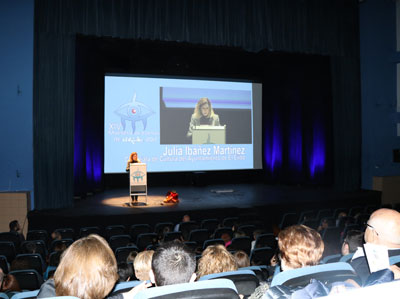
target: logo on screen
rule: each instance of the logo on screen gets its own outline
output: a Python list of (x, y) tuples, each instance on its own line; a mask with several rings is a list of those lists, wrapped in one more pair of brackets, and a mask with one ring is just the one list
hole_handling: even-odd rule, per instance
[(143, 130), (146, 130), (148, 116), (149, 117), (154, 114), (154, 111), (149, 107), (143, 103), (136, 100), (136, 92), (131, 101), (120, 106), (113, 112), (120, 117), (122, 126), (125, 132), (126, 126), (126, 122), (129, 121), (131, 122), (132, 132), (134, 134), (136, 130), (136, 122), (142, 122), (143, 126)]

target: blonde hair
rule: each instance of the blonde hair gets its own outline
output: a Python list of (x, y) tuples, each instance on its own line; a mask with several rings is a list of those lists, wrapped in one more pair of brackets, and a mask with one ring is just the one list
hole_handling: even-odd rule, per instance
[(117, 267), (117, 263), (113, 252), (106, 241), (102, 237), (92, 234), (74, 242), (64, 253), (60, 263), (54, 275), (56, 296), (74, 296), (83, 299), (94, 299), (105, 298), (113, 288), (118, 278)]
[(213, 245), (209, 246), (203, 251), (202, 256), (199, 260), (197, 274), (199, 278), (205, 275), (230, 271), (234, 271), (238, 269), (238, 266), (236, 261), (232, 254), (222, 245), (218, 244), (219, 245)]
[(198, 101), (194, 110), (194, 117), (199, 119), (202, 117), (201, 108), (203, 105), (208, 104), (209, 108), (209, 114), (207, 117), (209, 118), (214, 116), (214, 112), (212, 107), (211, 102), (207, 97), (203, 97), (202, 99), (201, 97), (199, 101)]
[(146, 250), (148, 251), (143, 251), (137, 254), (137, 255), (134, 261), (134, 265), (135, 275), (137, 279), (143, 281), (148, 280), (150, 279), (149, 275), (149, 271), (151, 270), (152, 259), (154, 252), (154, 250)]
[(319, 233), (313, 229), (303, 225), (295, 225), (288, 227), (281, 231), (278, 236), (278, 244), (282, 261), (291, 269), (300, 268), (307, 266), (317, 265), (321, 259), (324, 249), (324, 243)]

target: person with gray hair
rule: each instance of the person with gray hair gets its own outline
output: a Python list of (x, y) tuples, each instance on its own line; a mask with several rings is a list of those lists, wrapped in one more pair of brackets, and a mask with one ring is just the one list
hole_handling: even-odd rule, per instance
[[(364, 237), (365, 242), (368, 243), (385, 246), (388, 250), (389, 257), (393, 256), (400, 255), (400, 213), (391, 209), (381, 208), (372, 213), (366, 225)], [(355, 253), (350, 263), (363, 282), (364, 283), (370, 274), (367, 260), (364, 254), (363, 248), (360, 247)]]

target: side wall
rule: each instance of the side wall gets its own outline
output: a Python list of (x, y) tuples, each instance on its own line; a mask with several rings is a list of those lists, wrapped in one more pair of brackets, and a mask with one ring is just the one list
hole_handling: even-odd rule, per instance
[(396, 71), (397, 63), (400, 63), (400, 52), (396, 52), (396, 1), (369, 0), (360, 3), (360, 58), (362, 113), (362, 188), (371, 189), (373, 176), (400, 176), (400, 163), (393, 163), (393, 149), (400, 149), (400, 138), (397, 134), (397, 125), (400, 121), (400, 110), (396, 111)]
[(33, 75), (33, 50), (34, 18), (34, 0), (25, 0), (17, 1), (7, 0), (0, 2), (0, 39), (2, 40), (0, 50), (0, 132), (1, 136), (0, 157), (0, 191), (31, 191), (31, 202), (33, 208), (33, 136), (32, 123)]

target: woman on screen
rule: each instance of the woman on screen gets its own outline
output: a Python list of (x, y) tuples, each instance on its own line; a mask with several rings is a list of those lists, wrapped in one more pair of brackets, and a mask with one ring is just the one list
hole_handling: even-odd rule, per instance
[[(137, 156), (137, 152), (132, 152), (130, 155), (128, 162), (127, 161), (126, 171), (129, 172), (130, 168), (130, 164), (133, 163), (141, 163)], [(133, 195), (132, 197), (131, 195), (131, 200), (132, 200), (131, 204), (137, 203), (138, 201), (138, 197), (137, 195)]]
[(188, 132), (186, 137), (192, 137), (193, 130), (196, 126), (203, 125), (219, 126), (220, 124), (218, 115), (214, 113), (210, 100), (205, 97), (200, 99), (197, 103), (193, 114), (192, 114)]

